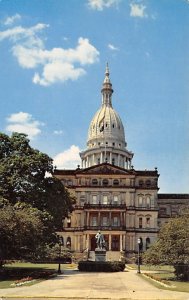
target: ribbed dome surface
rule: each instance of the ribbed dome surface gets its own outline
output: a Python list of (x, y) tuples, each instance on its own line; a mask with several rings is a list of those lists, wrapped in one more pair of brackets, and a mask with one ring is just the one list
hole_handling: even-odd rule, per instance
[(103, 140), (115, 142), (119, 142), (121, 147), (125, 147), (125, 139), (124, 128), (121, 120), (118, 114), (115, 110), (111, 105), (103, 105), (96, 113), (91, 122), (89, 127), (88, 136), (88, 145), (93, 146), (93, 143)]

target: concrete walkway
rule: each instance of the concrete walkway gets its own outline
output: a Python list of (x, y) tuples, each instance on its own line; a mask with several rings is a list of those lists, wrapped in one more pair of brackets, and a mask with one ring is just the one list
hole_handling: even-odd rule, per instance
[(149, 283), (140, 275), (136, 274), (136, 271), (131, 270), (117, 273), (89, 273), (67, 270), (65, 273), (53, 279), (42, 282), (35, 285), (26, 287), (26, 286), (4, 289), (0, 289), (0, 300), (8, 298), (9, 299), (13, 298), (26, 299), (26, 298), (35, 299), (47, 298), (52, 299), (94, 299), (146, 299), (144, 300), (153, 299), (158, 299), (169, 300), (173, 299), (178, 300), (189, 300), (189, 294), (185, 293), (159, 289)]

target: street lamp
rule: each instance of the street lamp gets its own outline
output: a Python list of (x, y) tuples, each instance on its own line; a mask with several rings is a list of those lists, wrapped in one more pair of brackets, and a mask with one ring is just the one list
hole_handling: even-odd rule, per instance
[(60, 261), (61, 255), (61, 251), (62, 241), (62, 237), (60, 236), (58, 236), (59, 244), (59, 256), (58, 269), (57, 273), (60, 274), (61, 274), (61, 265)]
[(137, 273), (141, 274), (139, 273), (141, 273), (140, 270), (140, 248), (141, 240), (140, 237), (137, 241), (138, 245), (138, 266)]

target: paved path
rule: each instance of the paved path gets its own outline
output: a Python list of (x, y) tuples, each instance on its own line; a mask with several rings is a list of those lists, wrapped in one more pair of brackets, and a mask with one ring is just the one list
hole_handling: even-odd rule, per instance
[(15, 298), (24, 299), (28, 297), (35, 300), (43, 298), (56, 299), (98, 299), (139, 299), (152, 300), (156, 299), (169, 300), (189, 300), (189, 294), (185, 293), (159, 289), (155, 287), (145, 280), (139, 275), (135, 273), (137, 272), (132, 270), (116, 273), (87, 273), (76, 271), (67, 270), (65, 273), (53, 279), (41, 282), (35, 285), (26, 287), (27, 286), (5, 289), (0, 289), (0, 298), (7, 298), (11, 299)]

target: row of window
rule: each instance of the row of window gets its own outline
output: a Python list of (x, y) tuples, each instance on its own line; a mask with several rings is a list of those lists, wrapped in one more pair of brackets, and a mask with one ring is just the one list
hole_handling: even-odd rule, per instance
[[(104, 125), (107, 129), (108, 128), (110, 124), (106, 123), (105, 124), (101, 122), (99, 124), (99, 129), (103, 131), (104, 129)], [(115, 128), (116, 127), (114, 123), (112, 124), (112, 128)], [(93, 132), (95, 129), (95, 123), (93, 126)], [(118, 129), (120, 129), (120, 125), (118, 125)]]
[(140, 242), (139, 247), (141, 251), (146, 250), (150, 247), (150, 244), (151, 242), (149, 237), (146, 238), (145, 243), (146, 249), (144, 249), (143, 237), (142, 239), (140, 236)]
[(118, 196), (116, 195), (114, 195), (112, 200), (111, 202), (108, 198), (108, 195), (103, 195), (103, 197), (102, 197), (100, 202), (99, 199), (97, 195), (92, 195), (92, 198), (90, 204), (100, 204), (98, 203), (105, 205), (111, 204), (118, 205), (120, 204), (120, 201)]
[(144, 195), (140, 194), (142, 195), (138, 195), (138, 207), (143, 207), (150, 208), (151, 206), (151, 196), (149, 195)]
[[(100, 226), (110, 226), (110, 225), (114, 227), (120, 226), (120, 218), (117, 216), (113, 216), (110, 221), (108, 216), (102, 216), (100, 220)], [(98, 216), (91, 216), (90, 221), (90, 226), (99, 226), (98, 221)]]
[[(113, 181), (106, 178), (102, 179), (104, 180), (101, 180), (94, 178), (91, 180), (91, 184), (94, 186), (101, 185), (106, 186), (110, 185), (119, 186), (121, 183), (121, 181), (117, 179), (114, 179)], [(149, 180), (148, 180), (144, 183), (146, 184), (140, 184), (140, 182), (139, 181), (139, 186), (142, 187), (148, 187), (152, 186), (152, 182)], [(66, 185), (71, 186), (73, 185), (73, 181), (71, 180), (65, 180), (61, 182), (64, 184), (68, 184)], [(135, 182), (134, 183), (134, 179), (131, 179), (130, 181), (130, 185), (134, 186)], [(113, 157), (112, 161), (112, 165), (116, 164), (115, 163), (115, 159)], [(100, 165), (100, 159), (99, 157), (98, 162)], [(90, 180), (88, 180), (88, 185), (90, 182)], [(78, 183), (81, 184), (81, 182)]]
[(141, 217), (139, 217), (139, 228), (150, 228), (150, 217), (146, 217), (145, 219)]

